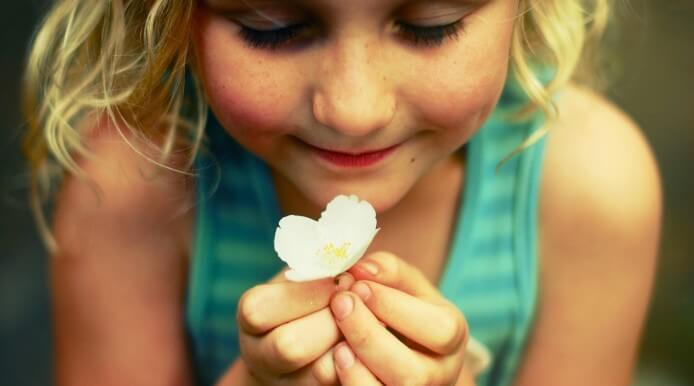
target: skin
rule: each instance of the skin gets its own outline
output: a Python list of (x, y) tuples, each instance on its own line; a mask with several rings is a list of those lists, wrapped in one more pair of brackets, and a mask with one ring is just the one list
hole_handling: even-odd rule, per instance
[[(237, 19), (256, 28), (267, 27), (248, 21), (251, 10), (232, 6), (243, 2), (230, 1), (228, 6), (201, 8), (197, 18), (196, 49), (199, 70), (211, 108), (229, 134), (272, 166), (280, 193), (280, 199), (287, 208), (302, 208), (301, 212), (318, 212), (335, 196), (343, 192), (351, 192), (369, 201), (380, 214), (391, 209), (426, 176), (442, 172), (442, 167), (479, 127), (493, 108), (502, 90), (507, 71), (508, 52), (517, 4), (513, 1), (497, 0), (474, 6), (465, 1), (451, 2), (442, 10), (440, 2), (402, 7), (401, 1), (314, 1), (308, 8), (327, 24), (318, 36), (308, 38), (302, 47), (277, 52), (248, 47), (238, 34)], [(401, 147), (387, 163), (373, 170), (337, 170), (315, 160), (297, 141), (329, 149), (358, 152), (385, 148), (402, 142)], [(465, 29), (457, 40), (448, 40), (436, 48), (416, 47), (390, 28), (388, 21), (402, 19), (421, 25), (425, 19), (436, 25), (449, 23), (465, 16)], [(301, 12), (287, 3), (271, 2), (262, 11), (274, 11), (289, 23), (298, 17), (281, 16)], [(297, 191), (297, 201), (290, 201), (283, 192)]]
[[(420, 198), (432, 179), (451, 181), (450, 175), (462, 173), (462, 161), (453, 155), (473, 135), (497, 102), (505, 81), (514, 15), (517, 11), (516, 1), (490, 1), (473, 5), (469, 2), (422, 2), (404, 5), (391, 1), (322, 1), (310, 3), (309, 9), (327, 23), (320, 37), (308, 37), (300, 47), (279, 51), (249, 47), (238, 34), (239, 24), (259, 28), (265, 27), (254, 10), (237, 2), (209, 2), (199, 9), (195, 41), (197, 63), (211, 108), (229, 134), (271, 166), (281, 202), (286, 213), (316, 214), (336, 195), (347, 191), (371, 202), (391, 235), (401, 227), (391, 226), (393, 215), (430, 206)], [(242, 356), (253, 376), (270, 385), (290, 373), (299, 373), (297, 383), (302, 383), (305, 365), (321, 366), (317, 360), (336, 344), (340, 331), (350, 343), (350, 328), (324, 322), (330, 315), (314, 310), (308, 315), (297, 313), (270, 323), (271, 329), (246, 328), (241, 335)], [(401, 384), (418, 377), (425, 379), (440, 375), (439, 384), (455, 383), (462, 363), (461, 337), (466, 329), (460, 311), (450, 312), (441, 322), (455, 327), (434, 361), (421, 355), (399, 342), (385, 327), (380, 328), (383, 345), (363, 350), (359, 358), (376, 377), (389, 384)], [(296, 141), (330, 149), (358, 151), (386, 148), (401, 142), (395, 154), (374, 169), (344, 171), (320, 161)], [(404, 40), (382, 20), (403, 19), (411, 23), (447, 24), (464, 16), (466, 28), (458, 40), (448, 39), (439, 46), (422, 48)], [(303, 9), (284, 2), (255, 3), (262, 11), (287, 24), (308, 18)], [(427, 299), (420, 299), (397, 319), (412, 319), (412, 315), (429, 314), (428, 324), (441, 319)], [(244, 305), (253, 301), (253, 292), (242, 300), (239, 318), (243, 326), (255, 310)], [(305, 336), (313, 330), (311, 342), (282, 343), (283, 336)], [(359, 297), (338, 296), (332, 305), (333, 312)], [(401, 360), (388, 362), (389, 368), (378, 367), (385, 354)], [(366, 326), (371, 326), (377, 317), (357, 319)], [(280, 355), (273, 362), (273, 351), (280, 344)], [(363, 311), (357, 301), (355, 311)], [(339, 352), (349, 351), (344, 344)], [(398, 330), (397, 324), (386, 326)]]
[[(285, 211), (314, 216), (334, 194), (351, 191), (375, 204), (382, 229), (365, 259), (339, 282), (287, 283), (281, 276), (247, 291), (238, 306), (242, 355), (220, 379), (219, 385), (268, 384), (402, 384), (405, 377), (414, 384), (475, 384), (461, 361), (467, 333), (464, 317), (435, 290), (446, 255), (456, 200), (464, 182), (464, 158), (453, 154), (479, 127), (496, 102), (505, 78), (514, 1), (494, 0), (479, 4), (470, 12), (465, 32), (437, 48), (410, 47), (387, 30), (383, 20), (427, 13), (426, 8), (401, 9), (399, 1), (313, 1), (313, 10), (328, 22), (323, 42), (314, 41), (288, 52), (262, 52), (242, 45), (229, 18), (211, 10), (197, 15), (196, 53), (211, 106), (229, 134), (272, 165), (278, 196)], [(628, 385), (652, 283), (661, 214), (659, 179), (652, 155), (633, 122), (593, 92), (570, 86), (561, 95), (558, 121), (549, 135), (540, 196), (540, 308), (516, 385)], [(97, 123), (87, 142), (100, 157), (80, 164), (104, 193), (98, 200), (88, 184), (67, 177), (57, 200), (54, 229), (61, 251), (51, 260), (58, 384), (79, 384), (192, 385), (181, 319), (194, 213), (171, 216), (194, 199), (190, 181), (175, 173), (159, 172), (147, 161), (132, 154), (111, 125)], [(401, 153), (371, 171), (339, 172), (320, 163), (295, 142), (295, 137), (319, 145), (355, 149), (389, 146), (394, 141), (407, 140)], [(378, 267), (377, 275), (369, 274), (367, 261)], [(434, 322), (448, 328), (426, 329)], [(283, 307), (266, 307), (270, 301)]]

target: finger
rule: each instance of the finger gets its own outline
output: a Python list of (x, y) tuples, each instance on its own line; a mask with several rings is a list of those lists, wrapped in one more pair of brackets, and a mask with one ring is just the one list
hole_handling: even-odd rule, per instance
[(339, 292), (331, 302), (331, 307), (339, 328), (350, 347), (356, 355), (375, 376), (386, 384), (391, 385), (410, 384), (431, 384), (434, 376), (433, 371), (432, 361), (424, 356), (420, 356), (395, 337), (389, 331), (379, 324), (377, 319), (361, 301), (356, 294), (349, 292)]
[(269, 372), (273, 374), (287, 374), (295, 371), (305, 366), (319, 358), (339, 341), (341, 335), (329, 309), (325, 308), (321, 310), (280, 326), (264, 336), (260, 337), (244, 334), (239, 334), (240, 342), (243, 346), (244, 355), (248, 360), (249, 366), (253, 366), (255, 370)]
[(340, 384), (338, 379), (333, 358), (333, 349), (328, 351), (311, 365), (302, 368), (289, 374), (276, 375), (265, 373), (259, 378), (262, 384), (299, 385), (306, 386), (336, 386)]
[[(349, 272), (344, 272), (337, 276), (333, 279), (335, 283), (342, 289), (350, 288), (349, 287), (348, 283), (351, 279), (352, 283), (354, 280), (353, 276)], [(290, 282), (285, 275), (286, 271), (290, 268), (286, 267), (281, 270), (266, 283), (270, 284), (275, 283)], [(327, 278), (325, 279), (318, 279), (321, 280), (328, 280)]]
[(263, 334), (279, 325), (296, 319), (326, 307), (329, 303), (331, 297), (337, 290), (346, 288), (353, 280), (350, 275), (340, 276), (340, 281), (336, 286), (335, 279), (331, 278), (307, 282), (281, 282), (262, 284), (254, 287), (244, 293), (239, 301), (237, 311), (237, 321), (240, 329), (247, 333), (257, 335)]
[[(327, 386), (332, 384), (325, 384), (316, 378), (310, 366), (301, 369), (289, 374), (279, 375), (280, 376), (274, 375), (268, 376), (266, 373), (259, 385), (290, 385), (313, 386)], [(236, 383), (232, 384), (236, 386)]]
[(353, 275), (348, 272), (344, 272), (336, 277), (334, 279), (337, 286), (336, 291), (342, 291), (346, 290), (352, 286), (356, 280)]
[(311, 371), (315, 379), (322, 385), (337, 385), (339, 381), (336, 371), (333, 355), (334, 348), (325, 353), (311, 365)]
[(354, 275), (355, 280), (371, 280), (403, 291), (417, 297), (434, 299), (441, 298), (438, 291), (420, 271), (394, 254), (386, 252), (375, 252), (362, 259), (348, 271)]
[(374, 375), (353, 353), (348, 344), (341, 342), (333, 351), (337, 372), (341, 385), (346, 386), (362, 386), (383, 385)]
[(350, 290), (357, 294), (378, 319), (384, 322), (387, 326), (401, 334), (406, 338), (438, 354), (446, 355), (458, 351), (467, 337), (467, 326), (461, 313), (452, 305), (448, 303), (440, 303), (434, 304), (393, 288), (369, 281), (358, 281)]

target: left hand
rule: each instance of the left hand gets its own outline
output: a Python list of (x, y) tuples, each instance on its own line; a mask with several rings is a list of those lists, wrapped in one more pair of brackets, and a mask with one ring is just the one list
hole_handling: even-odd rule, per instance
[[(383, 383), (387, 385), (454, 385), (460, 377), (468, 334), (468, 327), (461, 312), (454, 305), (447, 301), (419, 270), (390, 253), (373, 253), (348, 271), (358, 280), (348, 291), (339, 292), (332, 298), (331, 307), (338, 326), (347, 341), (334, 347), (334, 355), (338, 376), (342, 385), (377, 385)], [(369, 267), (376, 268), (370, 272)]]

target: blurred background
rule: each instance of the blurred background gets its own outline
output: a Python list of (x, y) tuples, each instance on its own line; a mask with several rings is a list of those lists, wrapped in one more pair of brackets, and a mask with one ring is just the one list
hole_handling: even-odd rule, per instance
[[(656, 288), (642, 344), (635, 386), (675, 386), (694, 385), (694, 260), (690, 259), (694, 235), (694, 96), (694, 0), (619, 0), (615, 18), (615, 28), (609, 36), (607, 58), (611, 68), (607, 95), (638, 122), (652, 146), (660, 166), (664, 183), (666, 207)], [(26, 200), (28, 177), (19, 149), (22, 124), (19, 108), (19, 83), (28, 43), (37, 22), (45, 12), (48, 2), (44, 0), (4, 1), (0, 19), (0, 244), (3, 252), (0, 256), (0, 386), (52, 385), (52, 341), (49, 321), (50, 307), (48, 296), (46, 254), (37, 236)]]

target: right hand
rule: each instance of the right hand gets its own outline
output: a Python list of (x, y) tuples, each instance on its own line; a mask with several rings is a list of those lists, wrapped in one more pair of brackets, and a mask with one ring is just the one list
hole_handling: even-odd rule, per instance
[(341, 335), (329, 307), (330, 300), (335, 292), (349, 288), (355, 280), (350, 274), (342, 274), (338, 280), (331, 278), (306, 282), (290, 282), (285, 279), (284, 272), (280, 273), (268, 283), (255, 286), (244, 293), (239, 301), (237, 315), (241, 353), (241, 357), (250, 376), (258, 383), (264, 385), (327, 385), (338, 384), (333, 360), (332, 349), (341, 339)]

